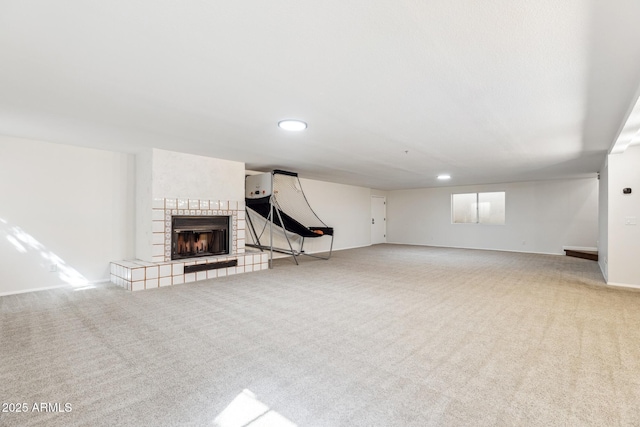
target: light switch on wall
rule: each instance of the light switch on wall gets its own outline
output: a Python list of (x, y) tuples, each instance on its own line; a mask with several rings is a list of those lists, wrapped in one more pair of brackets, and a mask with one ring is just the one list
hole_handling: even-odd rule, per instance
[(637, 217), (633, 216), (634, 217), (625, 217), (625, 225), (636, 225), (637, 223)]

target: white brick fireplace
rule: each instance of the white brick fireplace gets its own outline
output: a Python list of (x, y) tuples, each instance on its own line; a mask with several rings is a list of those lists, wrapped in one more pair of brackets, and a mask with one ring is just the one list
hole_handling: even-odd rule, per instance
[[(139, 153), (136, 158), (136, 259), (111, 262), (111, 282), (133, 291), (160, 287), (267, 269), (267, 254), (245, 252), (244, 163), (154, 149)], [(221, 216), (229, 218), (228, 254), (172, 260), (172, 220), (174, 216), (204, 217)]]

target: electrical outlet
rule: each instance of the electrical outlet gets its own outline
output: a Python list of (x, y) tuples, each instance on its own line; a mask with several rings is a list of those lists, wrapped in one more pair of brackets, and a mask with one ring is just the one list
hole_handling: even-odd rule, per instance
[(58, 270), (58, 265), (56, 264), (51, 264), (49, 267), (49, 272), (57, 272)]

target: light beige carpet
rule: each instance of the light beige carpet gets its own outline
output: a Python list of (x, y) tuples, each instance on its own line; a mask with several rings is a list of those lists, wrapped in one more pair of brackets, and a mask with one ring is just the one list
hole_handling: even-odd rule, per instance
[[(199, 425), (362, 426), (640, 426), (640, 292), (606, 288), (596, 262), (567, 257), (406, 246), (382, 245), (336, 252), (330, 261), (305, 258), (298, 267), (286, 259), (276, 261), (275, 269), (131, 294), (109, 283), (87, 290), (64, 289), (0, 297), (0, 402), (28, 404), (27, 413), (0, 412), (0, 426), (150, 426)], [(52, 412), (33, 412), (33, 404), (47, 403)]]

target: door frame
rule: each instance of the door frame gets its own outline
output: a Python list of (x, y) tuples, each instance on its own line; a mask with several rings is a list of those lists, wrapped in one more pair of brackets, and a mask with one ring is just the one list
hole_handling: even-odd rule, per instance
[[(371, 229), (371, 245), (377, 244), (386, 243), (386, 196), (371, 195), (371, 216), (372, 220)], [(380, 242), (377, 235), (374, 240), (374, 226), (373, 222), (375, 218), (374, 217), (374, 203), (380, 202), (378, 201), (383, 200), (383, 219), (382, 217), (383, 225), (383, 236)]]

